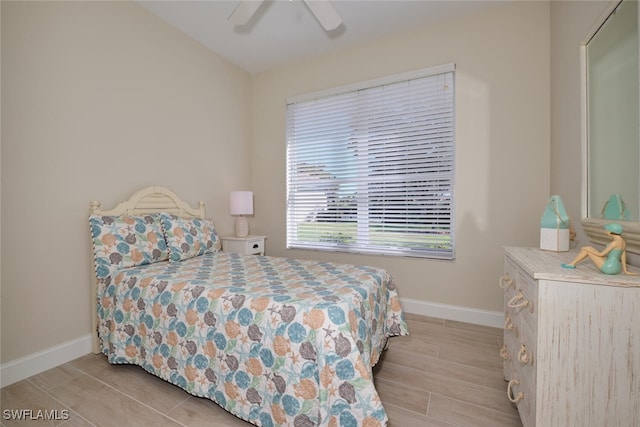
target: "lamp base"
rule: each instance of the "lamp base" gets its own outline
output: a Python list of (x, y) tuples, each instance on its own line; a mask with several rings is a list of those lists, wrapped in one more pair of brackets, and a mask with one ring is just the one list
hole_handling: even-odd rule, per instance
[(235, 236), (238, 237), (244, 237), (248, 236), (249, 232), (249, 227), (247, 219), (243, 216), (237, 216), (235, 220), (234, 228)]

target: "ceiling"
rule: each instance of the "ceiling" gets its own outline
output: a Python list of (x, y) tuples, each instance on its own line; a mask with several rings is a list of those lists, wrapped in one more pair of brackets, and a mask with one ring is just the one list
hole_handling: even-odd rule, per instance
[(358, 44), (369, 42), (382, 37), (471, 13), (496, 3), (495, 1), (477, 0), (333, 0), (333, 5), (342, 18), (343, 23), (336, 29), (326, 33), (302, 0), (265, 0), (248, 23), (241, 27), (234, 27), (228, 20), (240, 0), (138, 0), (139, 4), (163, 20), (174, 26), (238, 66), (250, 73), (257, 73), (316, 55)]

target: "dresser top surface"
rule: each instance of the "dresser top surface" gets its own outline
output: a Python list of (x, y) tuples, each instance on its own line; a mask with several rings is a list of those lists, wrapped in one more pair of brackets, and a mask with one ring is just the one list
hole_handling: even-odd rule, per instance
[[(505, 255), (513, 260), (527, 273), (535, 279), (586, 283), (611, 286), (628, 287), (640, 287), (640, 276), (629, 275), (622, 273), (615, 275), (609, 275), (602, 273), (588, 258), (577, 264), (575, 269), (562, 268), (561, 264), (571, 262), (577, 254), (578, 250), (572, 250), (568, 252), (561, 252), (545, 251), (538, 248), (518, 247), (504, 247)], [(627, 265), (629, 271), (640, 274), (640, 269)]]

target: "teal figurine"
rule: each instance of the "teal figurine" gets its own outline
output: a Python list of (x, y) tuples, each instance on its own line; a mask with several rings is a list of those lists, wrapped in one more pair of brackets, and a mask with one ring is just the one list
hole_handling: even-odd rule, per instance
[(582, 247), (580, 251), (573, 261), (567, 264), (561, 264), (565, 268), (574, 269), (578, 263), (585, 259), (589, 258), (600, 270), (603, 274), (614, 275), (623, 272), (628, 275), (637, 275), (639, 274), (628, 271), (626, 261), (626, 244), (622, 236), (623, 227), (619, 224), (608, 224), (604, 226), (607, 234), (612, 238), (612, 242), (608, 244), (603, 251), (598, 251), (596, 248), (589, 246)]

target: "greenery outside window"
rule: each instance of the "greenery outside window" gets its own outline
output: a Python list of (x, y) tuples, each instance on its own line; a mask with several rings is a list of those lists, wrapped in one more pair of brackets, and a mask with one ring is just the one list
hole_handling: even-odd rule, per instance
[(450, 259), (454, 258), (454, 227), (453, 221), (454, 191), (454, 64), (419, 71), (293, 98), (287, 100), (287, 248), (294, 248)]

